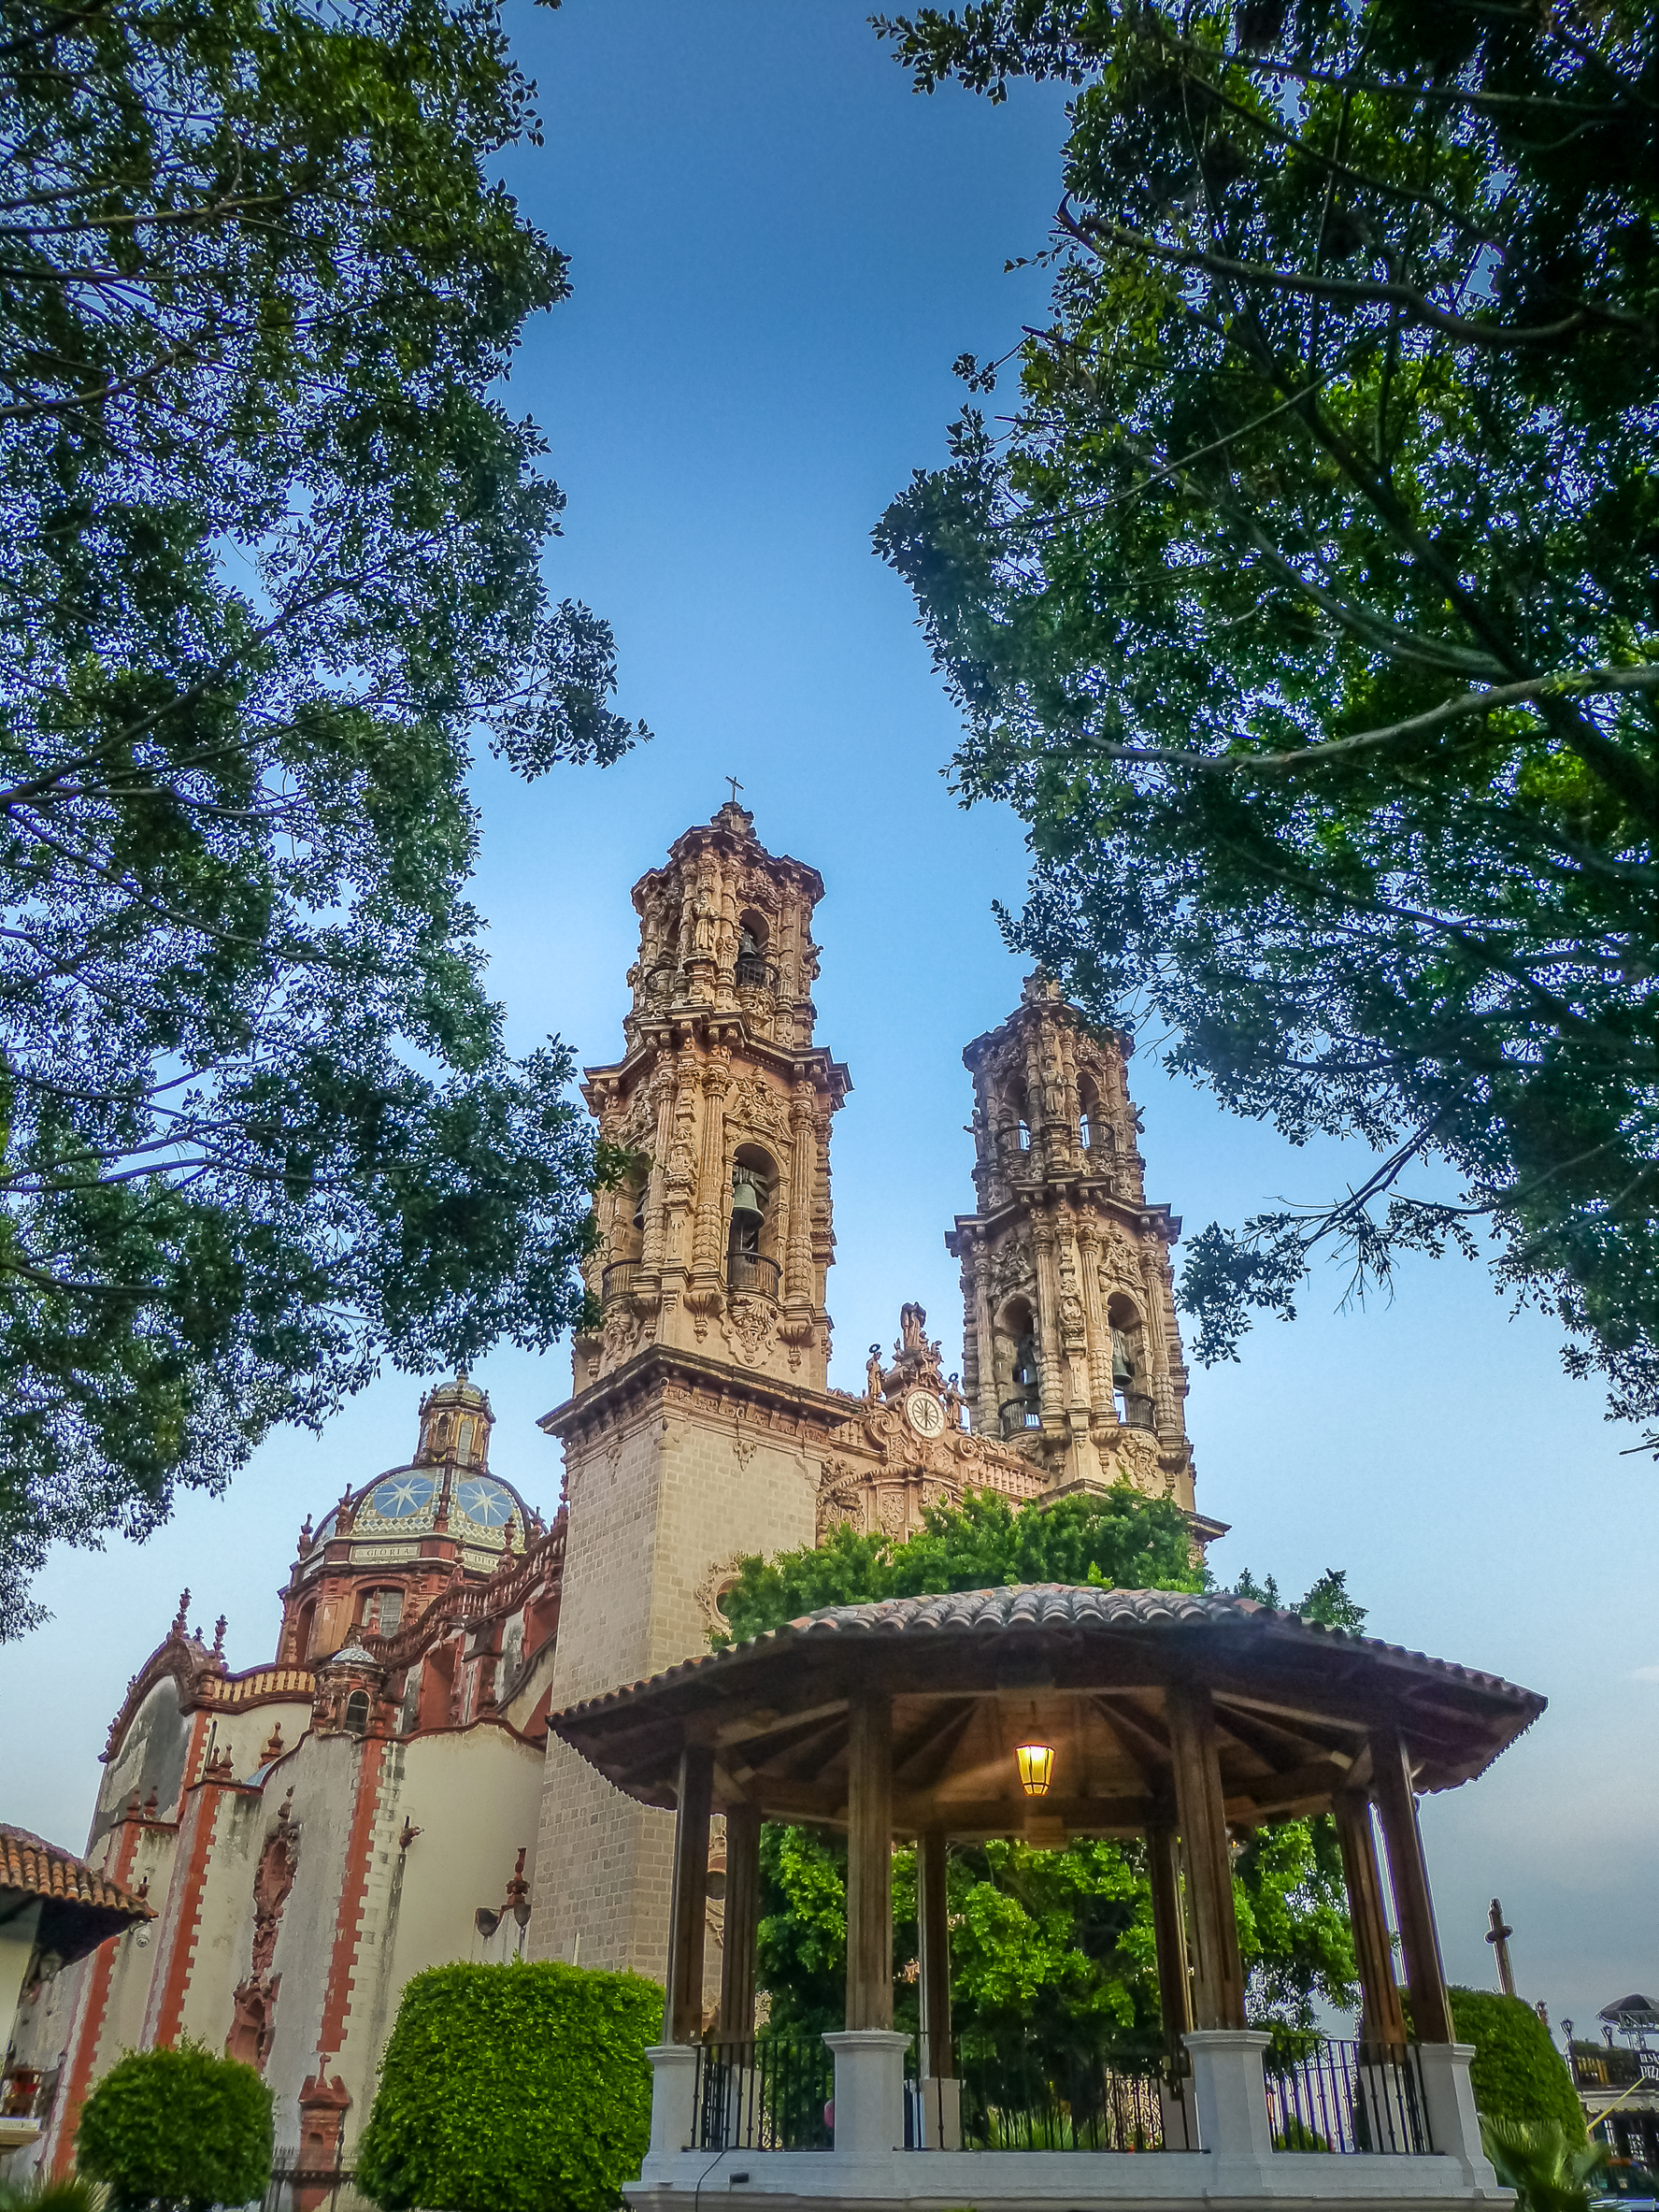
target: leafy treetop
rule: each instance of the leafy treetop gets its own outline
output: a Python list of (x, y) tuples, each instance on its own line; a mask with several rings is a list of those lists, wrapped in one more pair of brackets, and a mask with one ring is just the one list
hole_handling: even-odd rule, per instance
[[(1298, 1143), (1322, 1133), (1361, 1136), (1379, 1155), (1374, 1173), (1335, 1203), (1282, 1208), (1194, 1240), (1181, 1287), (1204, 1358), (1232, 1356), (1254, 1309), (1290, 1314), (1316, 1245), (1346, 1249), (1361, 1290), (1407, 1249), (1491, 1248), (1498, 1281), (1559, 1315), (1571, 1371), (1603, 1370), (1614, 1415), (1647, 1419), (1659, 1408), (1659, 482), (1652, 465), (1659, 370), (1659, 119), (1651, 10), (1619, 1), (1537, 7), (1481, 0), (985, 1), (879, 22), (922, 90), (952, 79), (997, 101), (1020, 77), (1072, 85), (1050, 323), (1016, 345), (1019, 393), (991, 424), (971, 406), (954, 426), (950, 465), (916, 478), (881, 521), (877, 546), (908, 581), (966, 730), (953, 767), (963, 802), (1002, 797), (1028, 823), (1035, 867), (1027, 907), (1006, 928), (1094, 1014), (1170, 1036), (1168, 1062)], [(975, 391), (994, 388), (1001, 364), (958, 363)]]
[(565, 501), (544, 471), (544, 437), (500, 395), (524, 321), (566, 294), (566, 263), (489, 173), (501, 148), (540, 128), (492, 0), (5, 0), (0, 130), (7, 182), (0, 346), (0, 1635), (31, 1619), (24, 1581), (48, 1544), (154, 1528), (179, 1482), (217, 1488), (274, 1421), (317, 1422), (386, 1358), (416, 1371), (475, 1357), (503, 1334), (539, 1349), (577, 1315), (594, 1151), (566, 1096), (571, 1059), (556, 1040), (515, 1061), (484, 985), (479, 918), (465, 897), (479, 831), (466, 783), (475, 730), (526, 777), (564, 761), (609, 761), (637, 735), (608, 708), (615, 662), (608, 628), (576, 602), (551, 603), (540, 567)]

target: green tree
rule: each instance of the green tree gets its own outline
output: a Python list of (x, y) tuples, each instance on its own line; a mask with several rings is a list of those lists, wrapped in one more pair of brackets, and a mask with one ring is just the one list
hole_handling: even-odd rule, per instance
[(526, 777), (565, 760), (611, 760), (636, 735), (609, 709), (614, 656), (608, 629), (577, 603), (551, 604), (539, 567), (563, 508), (538, 430), (497, 396), (525, 319), (565, 296), (566, 264), (487, 173), (498, 150), (539, 127), (491, 0), (4, 0), (0, 110), (6, 177), (0, 358), (0, 1634), (27, 1623), (26, 1578), (50, 1542), (149, 1531), (180, 1483), (218, 1488), (274, 1421), (317, 1422), (386, 1358), (415, 1371), (475, 1357), (502, 1335), (541, 1348), (577, 1314), (594, 1151), (566, 1096), (571, 1059), (556, 1040), (515, 1061), (483, 985), (479, 918), (464, 894), (479, 835), (466, 784), (474, 732)]
[(426, 1970), (406, 1985), (356, 2160), (357, 2183), (372, 2201), (393, 2212), (423, 2205), (433, 2212), (613, 2212), (623, 2183), (636, 2177), (650, 2139), (651, 2074), (644, 2051), (661, 2033), (663, 1990), (637, 1975), (513, 1961), (505, 1966), (458, 1964)]
[(252, 2067), (189, 2042), (126, 2054), (94, 2087), (82, 2110), (74, 2145), (79, 2173), (107, 2185), (115, 2212), (137, 2212), (150, 2205), (186, 2212), (208, 2212), (213, 2205), (242, 2205), (262, 2196), (269, 2181), (273, 2151), (273, 2093)]
[[(878, 548), (908, 579), (966, 730), (954, 767), (962, 800), (1007, 799), (1030, 826), (1030, 899), (1007, 930), (1099, 1019), (1151, 1021), (1174, 1037), (1167, 1062), (1291, 1138), (1359, 1134), (1380, 1156), (1373, 1173), (1336, 1203), (1280, 1209), (1195, 1239), (1182, 1281), (1203, 1358), (1232, 1355), (1254, 1308), (1290, 1314), (1315, 1245), (1345, 1251), (1361, 1290), (1407, 1249), (1491, 1248), (1498, 1282), (1560, 1314), (1571, 1372), (1604, 1371), (1612, 1415), (1648, 1419), (1659, 1405), (1659, 756), (1653, 406), (1659, 395), (1659, 180), (1652, 13), (1622, 1), (1537, 9), (1477, 0), (1234, 0), (1117, 7), (1102, 0), (990, 0), (880, 22), (922, 90), (952, 79), (996, 100), (1021, 76), (1072, 85), (1051, 323), (1017, 347), (1020, 391), (992, 426), (971, 407), (955, 425), (950, 466), (914, 480), (878, 529)], [(998, 372), (964, 356), (958, 368), (981, 392)]]
[[(1055, 1852), (1015, 1841), (951, 1846), (948, 1866), (953, 2017), (960, 2029), (990, 2034), (1034, 2032), (1057, 2056), (1079, 2039), (1146, 2046), (1161, 2033), (1151, 1895), (1139, 1844), (1080, 1839)], [(721, 1602), (736, 1638), (752, 1637), (822, 1606), (1034, 1582), (1200, 1590), (1208, 1578), (1192, 1560), (1189, 1530), (1178, 1508), (1125, 1489), (1016, 1513), (995, 1493), (968, 1494), (958, 1507), (930, 1509), (923, 1528), (903, 1544), (838, 1528), (823, 1546), (742, 1561), (736, 1586)], [(1237, 1924), (1253, 2018), (1293, 2033), (1312, 2028), (1317, 2001), (1346, 2008), (1357, 2000), (1356, 1972), (1336, 1826), (1326, 1817), (1265, 1826), (1240, 1850), (1234, 1869)], [(757, 1979), (778, 2030), (815, 2032), (841, 2024), (845, 1999), (846, 1851), (842, 1838), (771, 1823), (762, 1830), (762, 1887)], [(915, 2028), (918, 1943), (914, 1852), (894, 1857), (895, 2019)], [(1334, 1569), (1292, 1611), (1356, 1631), (1365, 1616)], [(1247, 1573), (1237, 1594), (1274, 1603)]]
[(1494, 1991), (1454, 1987), (1447, 1991), (1457, 2041), (1474, 2046), (1470, 2073), (1476, 2105), (1485, 2119), (1565, 2131), (1568, 2145), (1582, 2145), (1586, 2132), (1584, 2114), (1565, 2061), (1534, 2008), (1519, 1999)]

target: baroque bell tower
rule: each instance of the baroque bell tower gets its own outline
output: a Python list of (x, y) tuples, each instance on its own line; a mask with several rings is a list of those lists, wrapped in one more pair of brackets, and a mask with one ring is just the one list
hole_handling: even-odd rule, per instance
[(965, 1311), (964, 1387), (980, 1434), (1002, 1439), (1041, 1469), (1054, 1488), (1124, 1484), (1176, 1502), (1205, 1536), (1221, 1530), (1194, 1515), (1193, 1465), (1182, 1412), (1187, 1384), (1174, 1305), (1169, 1251), (1181, 1227), (1167, 1206), (1147, 1201), (1137, 1139), (1141, 1123), (1126, 1086), (1127, 1034), (1092, 1029), (1046, 978), (1032, 976), (1010, 1019), (965, 1048), (964, 1059), (973, 1077), (976, 1208), (945, 1239), (961, 1264)]
[[(587, 1070), (583, 1094), (604, 1138), (630, 1157), (623, 1182), (597, 1199), (601, 1240), (587, 1271), (599, 1325), (573, 1343), (573, 1396), (540, 1423), (565, 1447), (568, 1534), (551, 1703), (556, 1710), (704, 1652), (739, 1558), (813, 1543), (827, 1445), (849, 1408), (825, 1389), (831, 1334), (824, 1288), (834, 1252), (828, 1154), (831, 1119), (851, 1087), (847, 1070), (814, 1041), (812, 914), (824, 884), (813, 868), (765, 852), (736, 798), (681, 837), (633, 890), (641, 930), (621, 1061)], [(672, 1817), (635, 1804), (555, 1738), (549, 1741), (530, 1938), (532, 1955), (659, 1974), (666, 1938)]]

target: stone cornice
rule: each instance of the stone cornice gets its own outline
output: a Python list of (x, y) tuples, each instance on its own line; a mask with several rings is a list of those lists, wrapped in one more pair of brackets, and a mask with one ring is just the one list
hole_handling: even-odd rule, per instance
[(747, 1058), (768, 1067), (784, 1081), (809, 1080), (832, 1094), (837, 1106), (854, 1087), (847, 1066), (835, 1060), (828, 1048), (817, 1044), (791, 1047), (751, 1035), (742, 1009), (717, 1011), (701, 1003), (662, 1010), (639, 1018), (640, 1043), (622, 1062), (583, 1067), (583, 1086), (602, 1084), (626, 1090), (642, 1072), (660, 1062), (687, 1031), (709, 1044), (736, 1040)]
[(1104, 1217), (1114, 1218), (1132, 1229), (1154, 1229), (1169, 1245), (1179, 1242), (1182, 1222), (1166, 1202), (1138, 1203), (1112, 1195), (1104, 1180), (1081, 1174), (1062, 1174), (1042, 1182), (1020, 1185), (1010, 1198), (988, 1214), (955, 1216), (953, 1229), (945, 1233), (945, 1244), (951, 1257), (962, 1257), (961, 1243), (964, 1234), (981, 1239), (992, 1238), (1024, 1215), (1038, 1211), (1063, 1198), (1095, 1208)]
[(638, 1410), (659, 1393), (675, 1386), (734, 1400), (765, 1414), (766, 1427), (776, 1427), (779, 1415), (799, 1433), (812, 1430), (827, 1440), (863, 1410), (863, 1401), (737, 1368), (698, 1351), (658, 1343), (647, 1346), (631, 1359), (541, 1417), (536, 1425), (546, 1433), (564, 1442), (591, 1425), (604, 1427)]

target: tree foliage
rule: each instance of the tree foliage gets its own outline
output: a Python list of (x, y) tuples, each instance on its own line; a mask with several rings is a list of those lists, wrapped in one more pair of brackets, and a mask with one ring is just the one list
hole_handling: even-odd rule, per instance
[[(1572, 1371), (1604, 1370), (1615, 1415), (1645, 1419), (1659, 1406), (1659, 482), (1652, 467), (1659, 368), (1659, 84), (1651, 9), (1498, 0), (1182, 0), (1118, 8), (1101, 0), (991, 0), (880, 23), (922, 90), (951, 79), (1000, 100), (1014, 77), (1071, 84), (1051, 322), (1019, 346), (1019, 397), (959, 419), (947, 468), (915, 478), (877, 531), (879, 549), (908, 579), (966, 728), (954, 768), (963, 802), (1000, 797), (1025, 818), (1036, 865), (1027, 907), (1007, 929), (1100, 1019), (1147, 1021), (1172, 1037), (1167, 1062), (1293, 1140), (1357, 1133), (1380, 1156), (1374, 1174), (1337, 1203), (1282, 1209), (1195, 1239), (1182, 1282), (1204, 1358), (1232, 1355), (1254, 1308), (1290, 1314), (1315, 1245), (1335, 1239), (1365, 1287), (1405, 1248), (1491, 1247), (1499, 1282), (1559, 1312)], [(959, 369), (981, 392), (998, 371), (964, 356)]]
[(636, 2177), (650, 2139), (651, 2072), (643, 2053), (661, 2032), (663, 1990), (638, 1975), (514, 1961), (504, 1966), (456, 1964), (420, 1973), (406, 1986), (355, 2164), (358, 2187), (388, 2212), (423, 2206), (434, 2212), (612, 2212), (623, 2183)]
[(1172, 1503), (1120, 1488), (1105, 1496), (1064, 1498), (1041, 1512), (1017, 1512), (996, 1492), (967, 1493), (957, 1506), (928, 1508), (922, 1528), (903, 1542), (838, 1525), (822, 1544), (740, 1561), (736, 1583), (720, 1600), (734, 1640), (745, 1640), (822, 1606), (1024, 1583), (1200, 1590), (1205, 1585), (1205, 1570), (1194, 1563), (1186, 1516)]
[(514, 1061), (483, 984), (479, 918), (464, 895), (479, 832), (465, 783), (474, 730), (526, 777), (563, 760), (610, 760), (635, 735), (607, 706), (615, 672), (609, 630), (579, 604), (551, 605), (539, 567), (564, 502), (542, 470), (543, 437), (495, 396), (526, 318), (565, 296), (566, 264), (486, 172), (498, 150), (539, 126), (488, 0), (4, 0), (0, 118), (7, 180), (0, 301), (0, 1634), (29, 1618), (21, 1584), (49, 1540), (145, 1532), (165, 1515), (176, 1482), (218, 1487), (275, 1420), (316, 1421), (387, 1357), (414, 1370), (475, 1357), (503, 1334), (541, 1348), (576, 1314), (593, 1150), (565, 1095), (572, 1063), (558, 1041)]
[(1456, 2039), (1476, 2047), (1470, 2070), (1475, 2103), (1485, 2119), (1566, 2129), (1568, 2143), (1581, 2145), (1586, 2133), (1584, 2115), (1567, 2068), (1537, 2012), (1522, 2000), (1492, 1991), (1455, 1987), (1448, 1992)]
[[(1080, 1838), (1060, 1850), (1037, 1849), (1017, 1840), (951, 1846), (948, 1867), (953, 2022), (985, 2035), (1032, 2034), (1056, 2059), (1080, 2044), (1149, 2047), (1162, 2033), (1150, 1889), (1140, 1845)], [(1035, 1582), (1196, 1590), (1208, 1586), (1180, 1509), (1125, 1489), (1017, 1512), (993, 1492), (927, 1512), (924, 1528), (901, 1544), (839, 1528), (822, 1546), (742, 1562), (737, 1586), (721, 1599), (735, 1637), (753, 1637), (821, 1606)], [(1317, 2002), (1345, 2007), (1356, 2001), (1356, 1970), (1336, 1827), (1327, 1817), (1265, 1826), (1243, 1846), (1235, 1863), (1236, 1911), (1253, 2019), (1294, 2033), (1313, 2026)], [(780, 2032), (839, 2027), (844, 2016), (846, 1959), (845, 1840), (773, 1823), (762, 1830), (762, 1888), (757, 1980)], [(919, 1947), (914, 1851), (899, 1850), (894, 1859), (894, 2019), (915, 2028)], [(1366, 1613), (1347, 1595), (1345, 1573), (1330, 1570), (1294, 1611), (1357, 1631)], [(1237, 1594), (1274, 1603), (1247, 1573)]]
[(93, 2088), (82, 2110), (74, 2145), (79, 2174), (107, 2185), (114, 2212), (136, 2212), (150, 2205), (185, 2212), (208, 2212), (213, 2205), (243, 2205), (262, 2196), (269, 2181), (274, 2145), (273, 2093), (251, 2066), (215, 2054), (200, 2044), (185, 2041), (176, 2046), (126, 2053)]

